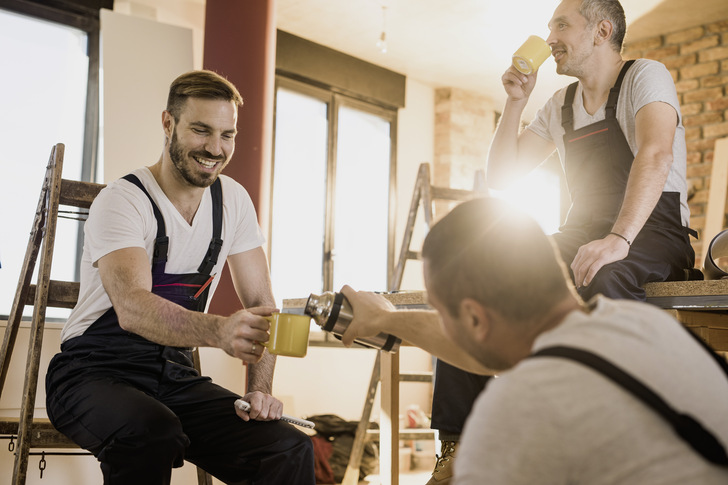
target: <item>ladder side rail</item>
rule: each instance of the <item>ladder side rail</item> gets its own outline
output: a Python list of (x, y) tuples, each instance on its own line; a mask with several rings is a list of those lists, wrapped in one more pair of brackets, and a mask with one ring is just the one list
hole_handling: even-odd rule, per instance
[(18, 441), (13, 472), (13, 483), (25, 483), (31, 439), (31, 431), (34, 412), (42, 342), (52, 261), (61, 183), (61, 174), (63, 163), (64, 146), (59, 144), (54, 147), (51, 154), (52, 164), (52, 175), (43, 210), (46, 211), (46, 221), (43, 237), (33, 314), (26, 365), (26, 372), (18, 431)]
[(43, 236), (43, 228), (46, 222), (46, 213), (44, 208), (50, 183), (50, 179), (52, 171), (51, 160), (49, 160), (34, 219), (15, 295), (3, 340), (2, 347), (0, 347), (0, 397), (4, 388), (12, 354), (24, 309), (29, 299), (29, 292)]

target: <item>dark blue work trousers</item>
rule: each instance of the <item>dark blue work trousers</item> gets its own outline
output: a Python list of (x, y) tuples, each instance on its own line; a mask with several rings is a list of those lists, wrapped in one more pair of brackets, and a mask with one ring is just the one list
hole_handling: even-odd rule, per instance
[(198, 465), (223, 482), (230, 484), (315, 484), (312, 442), (306, 434), (283, 422), (244, 421), (235, 414), (234, 403), (240, 396), (215, 384), (195, 371), (186, 351), (145, 342), (129, 340), (119, 347), (119, 339), (110, 340), (106, 346), (97, 337), (90, 346), (87, 338), (79, 337), (62, 344), (63, 351), (54, 358), (47, 377), (49, 415), (55, 427), (98, 457), (106, 485), (151, 485), (170, 484), (171, 468), (182, 466), (184, 460)]

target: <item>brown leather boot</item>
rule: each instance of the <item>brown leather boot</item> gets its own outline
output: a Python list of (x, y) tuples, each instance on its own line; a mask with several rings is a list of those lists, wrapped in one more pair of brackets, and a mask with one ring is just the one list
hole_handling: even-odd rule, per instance
[(441, 446), (441, 454), (437, 456), (437, 461), (431, 477), (426, 485), (449, 485), (452, 479), (453, 473), (453, 463), (458, 442), (456, 441), (442, 441)]

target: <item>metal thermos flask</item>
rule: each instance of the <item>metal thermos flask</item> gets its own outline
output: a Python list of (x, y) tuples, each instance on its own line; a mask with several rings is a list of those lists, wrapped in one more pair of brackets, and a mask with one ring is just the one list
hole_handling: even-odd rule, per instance
[[(311, 294), (308, 299), (304, 311), (308, 315), (324, 330), (333, 334), (339, 340), (347, 328), (353, 317), (353, 311), (348, 301), (342, 293), (325, 292), (320, 295)], [(354, 342), (367, 347), (392, 352), (397, 352), (402, 340), (390, 334), (381, 333), (375, 336), (353, 340)]]

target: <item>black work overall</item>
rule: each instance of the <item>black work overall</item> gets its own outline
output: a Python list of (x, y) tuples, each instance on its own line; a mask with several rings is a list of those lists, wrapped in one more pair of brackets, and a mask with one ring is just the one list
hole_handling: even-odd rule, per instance
[[(610, 91), (605, 110), (605, 119), (574, 131), (573, 104), (577, 83), (568, 86), (562, 110), (562, 125), (565, 131), (564, 140), (566, 155), (565, 172), (572, 203), (565, 223), (553, 237), (565, 262), (570, 265), (580, 247), (589, 242), (606, 237), (612, 229), (621, 208), (634, 156), (616, 118), (617, 104), (623, 78), (634, 61), (628, 61), (622, 69), (614, 86)], [(578, 290), (586, 301), (598, 293), (613, 298), (645, 300), (644, 285), (649, 282), (687, 279), (694, 265), (694, 252), (689, 241), (688, 229), (681, 222), (679, 192), (663, 192), (654, 209), (640, 232), (632, 243), (626, 258), (606, 265), (599, 270), (590, 284)]]
[[(209, 377), (201, 376), (193, 367), (191, 349), (171, 347), (157, 344), (120, 328), (115, 310), (111, 308), (80, 336), (67, 340), (50, 363), (46, 381), (48, 414), (54, 426), (99, 459), (105, 484), (157, 485), (170, 483), (171, 468), (182, 466), (184, 459), (200, 466), (224, 482), (234, 484), (251, 483), (269, 484), (314, 483), (312, 444), (305, 434), (282, 422), (243, 421), (234, 412), (234, 401), (241, 396), (212, 383)], [(169, 274), (165, 272), (168, 243), (164, 221), (160, 211), (137, 177), (129, 175), (124, 178), (136, 185), (149, 197), (157, 223), (157, 235), (152, 263), (153, 293), (193, 311), (204, 311), (208, 297), (210, 273), (217, 262), (221, 246), (222, 210), (222, 192), (219, 178), (211, 187), (213, 206), (213, 235), (207, 252), (197, 272), (188, 274)]]
[[(634, 156), (616, 118), (616, 108), (622, 81), (633, 61), (627, 61), (607, 99), (605, 119), (577, 130), (573, 128), (573, 105), (577, 84), (569, 85), (562, 110), (562, 124), (565, 130), (564, 141), (566, 148), (565, 170), (572, 203), (566, 222), (553, 237), (567, 266), (572, 262), (579, 247), (591, 241), (605, 237), (612, 229), (620, 210)], [(645, 300), (644, 283), (655, 281), (684, 280), (694, 264), (694, 252), (689, 242), (687, 228), (682, 227), (679, 194), (674, 192), (663, 192), (648, 221), (633, 242), (626, 259), (605, 265), (596, 275), (591, 284), (578, 290), (585, 301), (599, 293), (612, 298)], [(487, 383), (488, 377), (468, 373), (438, 360), (433, 394), (432, 415), (432, 427), (447, 435), (459, 435), (475, 399)]]

